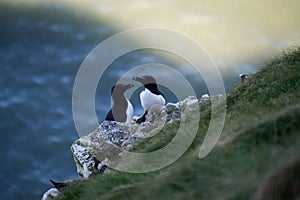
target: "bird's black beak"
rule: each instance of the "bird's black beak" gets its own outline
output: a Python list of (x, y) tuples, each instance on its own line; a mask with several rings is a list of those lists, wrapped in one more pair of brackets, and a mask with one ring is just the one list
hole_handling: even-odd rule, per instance
[(123, 87), (127, 90), (134, 87), (134, 85), (132, 84), (124, 84)]
[(137, 81), (143, 84), (143, 83), (145, 79), (143, 76), (139, 77), (138, 76), (134, 76), (133, 79), (135, 81)]

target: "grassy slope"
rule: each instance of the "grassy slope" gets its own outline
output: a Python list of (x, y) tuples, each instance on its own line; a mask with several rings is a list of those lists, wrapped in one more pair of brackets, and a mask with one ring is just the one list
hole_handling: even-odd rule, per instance
[[(258, 73), (254, 75), (245, 83), (237, 87), (228, 95), (226, 123), (219, 142), (210, 154), (202, 160), (198, 158), (199, 147), (208, 125), (210, 118), (209, 106), (202, 108), (200, 126), (197, 136), (190, 148), (181, 158), (170, 166), (156, 172), (144, 174), (132, 174), (117, 172), (96, 177), (87, 181), (73, 183), (60, 199), (190, 199), (245, 199), (254, 198), (259, 199), (294, 198), (296, 194), (300, 197), (300, 158), (299, 154), (300, 143), (300, 48), (297, 47), (284, 53), (266, 64)], [(174, 135), (177, 125), (170, 125), (160, 134), (137, 146), (137, 151), (150, 151), (166, 144)]]

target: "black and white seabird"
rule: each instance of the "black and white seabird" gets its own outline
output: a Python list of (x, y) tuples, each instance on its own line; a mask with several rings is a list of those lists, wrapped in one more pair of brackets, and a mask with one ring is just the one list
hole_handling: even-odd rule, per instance
[(105, 120), (112, 121), (114, 121), (126, 123), (130, 123), (132, 119), (133, 113), (133, 107), (129, 100), (124, 96), (124, 92), (129, 89), (135, 86), (131, 84), (117, 84), (112, 87), (111, 92), (113, 103), (112, 107), (107, 114)]
[(67, 183), (62, 183), (56, 182), (52, 180), (50, 180), (50, 181), (57, 190), (61, 192), (62, 190), (68, 187)]
[(165, 100), (164, 96), (158, 89), (156, 81), (154, 78), (154, 77), (147, 75), (139, 77), (136, 76), (132, 79), (139, 82), (146, 88), (140, 93), (140, 98), (141, 104), (145, 111), (142, 117), (140, 117), (137, 121), (139, 124), (146, 121), (146, 116), (150, 108), (155, 105), (159, 105), (164, 106), (165, 104)]

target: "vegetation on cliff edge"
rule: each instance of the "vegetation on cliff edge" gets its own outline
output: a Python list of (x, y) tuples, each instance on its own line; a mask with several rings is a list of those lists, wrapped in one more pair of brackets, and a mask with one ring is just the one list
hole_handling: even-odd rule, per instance
[[(192, 145), (184, 155), (170, 166), (155, 172), (143, 174), (132, 174), (120, 172), (115, 172), (108, 174), (100, 175), (85, 181), (73, 182), (58, 199), (85, 199), (90, 200), (103, 199), (208, 199), (293, 199), (300, 196), (300, 100), (300, 47), (296, 47), (284, 52), (279, 56), (264, 64), (259, 72), (253, 75), (244, 83), (233, 89), (227, 96), (227, 112), (225, 125), (220, 140), (210, 154), (202, 160), (198, 158), (199, 147), (208, 127), (210, 116), (210, 106), (201, 107), (201, 118), (198, 133)], [(171, 124), (159, 134), (136, 147), (136, 151), (150, 151), (168, 143), (178, 128), (176, 124)]]

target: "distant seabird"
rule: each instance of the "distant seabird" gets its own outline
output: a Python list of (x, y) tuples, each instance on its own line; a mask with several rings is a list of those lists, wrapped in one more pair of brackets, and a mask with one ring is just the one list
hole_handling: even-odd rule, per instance
[(141, 104), (145, 111), (142, 117), (140, 117), (137, 121), (139, 124), (146, 121), (146, 116), (151, 107), (155, 105), (159, 105), (164, 106), (165, 104), (165, 100), (164, 96), (158, 89), (156, 81), (154, 78), (154, 77), (147, 75), (139, 77), (136, 76), (132, 79), (139, 82), (146, 88), (140, 93), (140, 98)]
[(239, 76), (241, 79), (241, 83), (245, 83), (249, 77), (250, 76), (245, 73), (240, 74)]
[(68, 185), (66, 183), (62, 183), (56, 182), (52, 180), (50, 180), (50, 181), (57, 190), (61, 192), (63, 189), (67, 188)]
[[(60, 192), (61, 192), (69, 186), (69, 184), (68, 183), (56, 182), (50, 179), (50, 181), (55, 188)], [(96, 174), (96, 172), (91, 174), (91, 176), (93, 176), (99, 174), (103, 174), (104, 172), (108, 167), (107, 165), (102, 165), (98, 172)], [(81, 180), (75, 181), (73, 182), (78, 182), (78, 181), (80, 182)], [(51, 191), (52, 193), (56, 191)], [(46, 200), (46, 197), (45, 198)]]
[(133, 109), (132, 105), (129, 101), (124, 95), (124, 92), (129, 89), (135, 86), (131, 84), (117, 84), (112, 87), (111, 92), (113, 103), (112, 107), (107, 114), (105, 120), (130, 123), (132, 119), (133, 113)]

